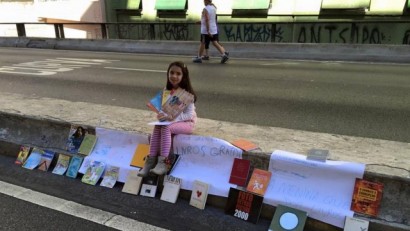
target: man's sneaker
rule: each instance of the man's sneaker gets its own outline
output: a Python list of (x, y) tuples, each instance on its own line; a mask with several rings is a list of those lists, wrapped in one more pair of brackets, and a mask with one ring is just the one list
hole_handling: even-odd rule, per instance
[(229, 52), (227, 56), (227, 52), (224, 52), (226, 53), (222, 56), (221, 61), (222, 64), (226, 63), (228, 61), (229, 57), (228, 58)]
[(193, 62), (196, 63), (202, 63), (202, 58), (200, 57), (195, 57), (194, 59), (193, 57)]
[(201, 56), (202, 60), (209, 60), (210, 59), (209, 56), (202, 56), (202, 58)]

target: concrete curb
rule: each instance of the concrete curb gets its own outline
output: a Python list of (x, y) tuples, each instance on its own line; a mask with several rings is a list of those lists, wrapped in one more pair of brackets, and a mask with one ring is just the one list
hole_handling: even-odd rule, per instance
[[(0, 141), (4, 154), (15, 152), (7, 152), (6, 148), (22, 144), (28, 144), (44, 148), (49, 148), (59, 151), (64, 150), (66, 138), (71, 123), (82, 124), (94, 127), (100, 127), (148, 134), (152, 128), (145, 124), (152, 119), (151, 112), (127, 108), (68, 101), (46, 98), (29, 97), (16, 94), (1, 94), (0, 103)], [(387, 167), (388, 171), (384, 172), (379, 168), (366, 167), (365, 179), (382, 182), (385, 187), (379, 218), (363, 218), (371, 221), (371, 230), (410, 230), (409, 222), (410, 202), (404, 198), (409, 198), (410, 192), (410, 177), (406, 160), (398, 160), (403, 163), (402, 167), (397, 163), (391, 163), (395, 168)], [(281, 144), (290, 148), (285, 150), (293, 151), (296, 146), (305, 145), (300, 138), (313, 138), (318, 146), (320, 142), (332, 143), (332, 137), (324, 134), (324, 139), (320, 138), (321, 134), (313, 133), (299, 133), (293, 130), (290, 138), (293, 142), (288, 142), (281, 137), (280, 130), (271, 130), (277, 128), (265, 128), (249, 127), (242, 129), (247, 125), (201, 119), (196, 133), (206, 136), (211, 136), (231, 141), (232, 134), (237, 134), (237, 130), (246, 130), (253, 133), (246, 134), (246, 137), (256, 136), (254, 140), (267, 135), (269, 145), (262, 143), (262, 152), (245, 153), (243, 157), (251, 160), (252, 166), (258, 168), (267, 169), (270, 155), (269, 151), (276, 139)], [(382, 152), (381, 158), (373, 156), (371, 150), (369, 158), (373, 158), (373, 162), (381, 165), (388, 161), (383, 153), (395, 147), (397, 152), (405, 154), (409, 150), (410, 144), (382, 141), (376, 141), (382, 146), (387, 147), (385, 151), (381, 146), (373, 153)], [(333, 155), (332, 151), (331, 159), (351, 161), (346, 144), (350, 142), (355, 142), (353, 138), (345, 137), (334, 137), (339, 146), (339, 154)], [(321, 222), (310, 220), (306, 226), (316, 230), (339, 230), (339, 229)], [(224, 198), (211, 196), (208, 204), (218, 207), (223, 208), (226, 202)], [(359, 142), (364, 146), (359, 148), (356, 143), (354, 148), (360, 150), (364, 147), (369, 148), (375, 145), (376, 140), (362, 138)], [(264, 206), (262, 216), (269, 218), (272, 217), (274, 209), (270, 206)], [(189, 198), (189, 193), (182, 193), (180, 197)], [(264, 134), (258, 129), (266, 130)], [(258, 137), (255, 133), (261, 133)], [(378, 166), (383, 168), (387, 166)]]
[[(233, 58), (274, 59), (326, 60), (347, 61), (384, 62), (405, 63), (410, 62), (410, 46), (406, 45), (356, 44), (321, 44), (281, 43), (266, 43), (224, 42), (223, 45), (230, 53)], [(142, 40), (104, 40), (82, 39), (62, 39), (40, 38), (32, 38), (0, 37), (0, 47), (17, 47), (70, 50), (80, 50), (129, 53), (166, 54), (190, 55), (195, 56), (198, 48), (198, 41), (168, 41), (156, 40), (152, 41)], [(211, 55), (217, 56), (215, 49), (211, 49)]]

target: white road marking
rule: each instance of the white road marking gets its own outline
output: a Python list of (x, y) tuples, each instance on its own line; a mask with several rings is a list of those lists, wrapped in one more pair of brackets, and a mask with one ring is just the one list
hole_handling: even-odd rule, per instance
[(63, 199), (45, 194), (22, 187), (0, 181), (0, 193), (41, 206), (68, 214), (77, 217), (119, 230), (130, 231), (167, 231), (164, 229), (144, 223), (112, 213), (86, 206), (80, 204), (72, 201), (68, 201)]
[(145, 69), (141, 69), (125, 68), (109, 67), (103, 67), (107, 69), (123, 70), (135, 71), (150, 72), (154, 72), (165, 73), (168, 71), (161, 70), (157, 70)]
[(36, 61), (14, 64), (11, 66), (4, 66), (0, 67), (0, 72), (5, 73), (17, 74), (34, 75), (40, 75), (38, 76), (47, 75), (54, 75), (60, 72), (74, 71), (74, 69), (90, 67), (92, 65), (100, 65), (120, 60), (87, 59), (71, 58), (54, 58), (56, 59), (36, 60)]

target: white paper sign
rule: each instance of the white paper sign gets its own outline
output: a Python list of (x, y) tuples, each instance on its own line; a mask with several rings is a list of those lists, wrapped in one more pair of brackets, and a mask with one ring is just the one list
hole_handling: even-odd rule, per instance
[(242, 150), (223, 140), (211, 137), (207, 137), (191, 135), (176, 135), (174, 138), (173, 149), (175, 154), (180, 154), (180, 159), (171, 174), (172, 175), (182, 179), (181, 189), (192, 190), (193, 182), (194, 180), (198, 180), (210, 184), (209, 194), (227, 197), (229, 192), (229, 187), (236, 187), (229, 183), (230, 171), (231, 173), (234, 158), (242, 158)]
[(90, 155), (85, 158), (79, 172), (84, 174), (88, 166), (92, 160), (104, 161), (107, 166), (115, 166), (120, 168), (118, 180), (120, 182), (125, 182), (129, 170), (135, 170), (140, 168), (129, 166), (135, 151), (138, 144), (148, 144), (148, 136), (146, 135), (121, 131), (102, 128), (96, 128), (97, 142), (93, 150)]
[(317, 162), (319, 161), (306, 160), (306, 156), (279, 150), (275, 150), (270, 157), (269, 169), (272, 173), (272, 178), (265, 196), (264, 203), (270, 204), (275, 206), (281, 204), (307, 211), (309, 217), (343, 228), (345, 217), (354, 215), (350, 208), (355, 179), (363, 177), (365, 166), (364, 164), (336, 161)]

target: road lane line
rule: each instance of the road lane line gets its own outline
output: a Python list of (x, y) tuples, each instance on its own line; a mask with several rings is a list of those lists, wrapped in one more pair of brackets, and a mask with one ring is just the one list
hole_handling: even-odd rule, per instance
[(109, 69), (124, 70), (136, 71), (149, 72), (154, 72), (165, 73), (168, 71), (158, 70), (142, 69), (125, 68), (110, 67), (105, 67), (103, 68)]
[(55, 210), (77, 217), (119, 230), (130, 231), (167, 231), (167, 230), (128, 218), (98, 209), (82, 205), (81, 204), (45, 194), (22, 187), (4, 182), (0, 180), (0, 193), (22, 200), (51, 209)]

